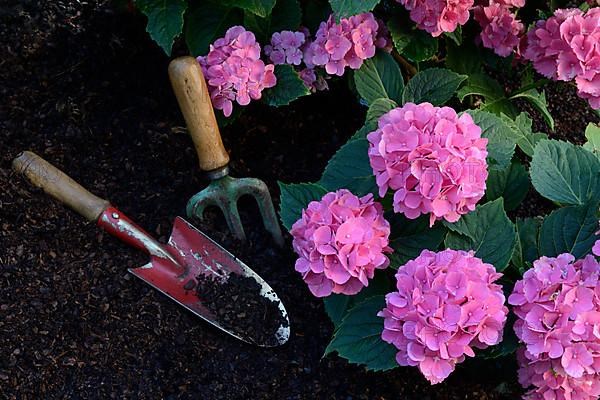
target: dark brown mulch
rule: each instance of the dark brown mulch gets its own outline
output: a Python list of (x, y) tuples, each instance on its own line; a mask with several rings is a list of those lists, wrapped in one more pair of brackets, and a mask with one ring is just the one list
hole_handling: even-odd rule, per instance
[[(293, 268), (294, 256), (288, 243), (284, 249), (276, 249), (260, 226), (253, 208), (245, 207), (244, 220), (251, 227), (247, 247), (231, 240), (221, 219), (214, 215), (200, 227), (262, 275), (280, 295), (290, 314), (293, 336), (284, 347), (266, 350), (246, 345), (220, 333), (129, 275), (125, 269), (143, 264), (147, 257), (113, 239), (28, 184), (10, 171), (10, 162), (21, 150), (31, 149), (57, 165), (94, 192), (110, 200), (163, 241), (167, 239), (174, 216), (183, 214), (187, 199), (206, 184), (199, 173), (191, 141), (182, 131), (183, 123), (165, 73), (168, 61), (146, 36), (142, 19), (128, 13), (114, 13), (107, 3), (70, 1), (46, 2), (8, 1), (0, 5), (0, 93), (0, 189), (0, 397), (12, 399), (105, 398), (300, 399), (515, 399), (519, 390), (513, 361), (466, 361), (445, 383), (431, 387), (414, 369), (401, 368), (387, 373), (369, 373), (334, 356), (321, 357), (333, 330), (320, 301), (312, 297)], [(309, 181), (317, 179), (328, 158), (360, 125), (365, 114), (343, 84), (329, 92), (303, 99), (277, 111), (255, 103), (239, 121), (222, 131), (232, 156), (232, 175), (262, 177), (277, 197), (276, 181)]]

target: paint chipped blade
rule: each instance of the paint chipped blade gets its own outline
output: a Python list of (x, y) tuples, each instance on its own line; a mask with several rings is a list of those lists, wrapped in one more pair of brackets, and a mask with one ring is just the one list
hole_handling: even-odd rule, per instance
[[(170, 261), (164, 258), (152, 256), (151, 262), (143, 266), (128, 270), (134, 275), (144, 281), (193, 313), (225, 332), (243, 341), (263, 347), (271, 347), (284, 344), (289, 338), (290, 333), (289, 320), (285, 308), (275, 292), (262, 278), (242, 262), (207, 236), (180, 217), (176, 217), (173, 229), (166, 248), (183, 268), (185, 272), (179, 275), (174, 274), (175, 269)], [(286, 324), (282, 324), (267, 343), (258, 340), (250, 335), (242, 336), (235, 333), (220, 325), (215, 315), (205, 306), (197, 295), (194, 289), (188, 290), (190, 280), (195, 280), (196, 276), (211, 274), (222, 279), (232, 273), (252, 277), (261, 287), (261, 295), (276, 303), (281, 314), (285, 318)]]

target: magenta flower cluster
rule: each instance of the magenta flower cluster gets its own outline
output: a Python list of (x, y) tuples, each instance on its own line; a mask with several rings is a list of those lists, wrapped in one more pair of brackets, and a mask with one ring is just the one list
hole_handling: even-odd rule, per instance
[(381, 205), (373, 201), (373, 195), (369, 194), (360, 198), (344, 188), (327, 194), (319, 201), (312, 201), (302, 213), (302, 217), (293, 225), (290, 232), (293, 237), (293, 248), (299, 257), (294, 268), (301, 273), (311, 292), (319, 298), (335, 293), (353, 295), (369, 284), (369, 279), (373, 278), (376, 269), (385, 269), (390, 263), (385, 254), (393, 251), (388, 246), (389, 242), (390, 226), (383, 216), (383, 209)]
[(377, 22), (372, 13), (365, 13), (347, 18), (342, 18), (339, 24), (335, 22), (333, 15), (320, 24), (314, 39), (307, 47), (304, 53), (304, 61), (309, 68), (316, 66), (324, 66), (327, 74), (342, 76), (346, 67), (353, 69), (359, 69), (365, 60), (374, 56), (377, 47), (390, 49), (390, 42), (386, 35), (387, 29), (380, 26), (381, 22)]
[(568, 81), (575, 80), (578, 90), (578, 95), (588, 101), (592, 108), (600, 110), (600, 8), (593, 8), (585, 13), (578, 9), (557, 10), (554, 15), (547, 20), (538, 21), (535, 27), (530, 30), (527, 35), (525, 48), (521, 50), (524, 57), (533, 62), (534, 68), (543, 75), (554, 80)]
[(523, 279), (516, 283), (513, 292), (509, 297), (509, 303), (514, 306), (514, 312), (518, 318), (514, 326), (515, 333), (524, 346), (520, 353), (520, 381), (524, 387), (533, 386), (525, 398), (530, 399), (596, 399), (600, 394), (600, 286), (599, 281), (600, 265), (592, 254), (583, 259), (575, 261), (575, 257), (565, 253), (554, 258), (542, 257), (534, 262), (533, 268), (525, 272)]
[(458, 26), (466, 24), (469, 18), (469, 9), (474, 5), (474, 0), (395, 0), (403, 5), (406, 9), (410, 11), (410, 18), (416, 23), (419, 28), (428, 32), (435, 37), (439, 36), (445, 32), (452, 32), (456, 30)]
[(496, 2), (484, 7), (480, 6), (474, 9), (474, 18), (480, 25), (482, 30), (480, 34), (480, 38), (485, 48), (491, 49), (500, 56), (506, 57), (513, 53), (519, 43), (521, 35), (524, 29), (523, 25), (510, 10), (509, 5), (501, 4)]
[(429, 214), (431, 226), (438, 219), (442, 218), (450, 222), (456, 222), (462, 215), (474, 210), (476, 204), (483, 196), (486, 188), (487, 170), (487, 139), (481, 137), (481, 130), (473, 121), (470, 115), (465, 113), (459, 117), (451, 107), (435, 107), (428, 103), (419, 104), (407, 103), (403, 107), (393, 109), (378, 119), (378, 129), (368, 134), (370, 164), (375, 174), (380, 196), (384, 197), (389, 188), (394, 191), (393, 204), (395, 212), (403, 213), (407, 218), (414, 219), (423, 214)]
[(281, 32), (275, 32), (271, 38), (270, 45), (266, 45), (264, 49), (265, 53), (275, 65), (283, 64), (300, 65), (303, 57), (302, 47), (306, 40), (305, 33), (301, 32), (283, 31)]
[(235, 26), (227, 30), (224, 37), (216, 40), (211, 46), (208, 54), (197, 58), (205, 76), (213, 105), (216, 108), (222, 110), (225, 116), (231, 115), (234, 100), (241, 105), (248, 105), (251, 99), (260, 99), (262, 90), (266, 88), (273, 87), (276, 83), (273, 64), (266, 65), (260, 58), (261, 52), (260, 46), (257, 42), (253, 33), (245, 30), (243, 26)]
[(501, 286), (494, 283), (503, 275), (496, 272), (493, 266), (484, 262), (469, 252), (448, 249), (437, 253), (424, 250), (420, 256), (401, 267), (396, 275), (397, 291), (386, 295), (386, 307), (377, 314), (384, 318), (383, 340), (394, 345), (399, 350), (395, 358), (401, 366), (418, 366), (424, 377), (433, 384), (443, 381), (466, 356), (474, 357), (474, 348), (482, 349), (500, 343), (508, 310), (504, 305), (505, 299)]

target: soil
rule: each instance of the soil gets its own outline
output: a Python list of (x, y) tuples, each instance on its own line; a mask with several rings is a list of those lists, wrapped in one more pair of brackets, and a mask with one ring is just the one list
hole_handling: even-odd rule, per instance
[[(144, 19), (126, 10), (117, 11), (105, 1), (74, 1), (47, 2), (6, 0), (0, 6), (0, 149), (0, 397), (11, 399), (101, 399), (112, 398), (169, 399), (516, 399), (520, 393), (514, 360), (510, 358), (487, 361), (468, 359), (443, 383), (431, 387), (414, 368), (400, 368), (384, 373), (370, 373), (335, 356), (321, 357), (333, 330), (319, 299), (313, 298), (295, 270), (289, 236), (283, 250), (274, 246), (257, 217), (256, 207), (249, 200), (241, 204), (250, 242), (243, 246), (231, 239), (221, 216), (213, 212), (198, 226), (265, 278), (279, 295), (289, 312), (292, 335), (287, 345), (269, 350), (241, 343), (200, 320), (125, 272), (148, 261), (146, 256), (109, 237), (11, 172), (9, 163), (21, 150), (32, 149), (99, 195), (107, 198), (164, 242), (168, 238), (173, 217), (184, 214), (187, 199), (206, 185), (166, 76), (168, 60), (145, 34)], [(254, 102), (235, 123), (223, 129), (224, 142), (232, 158), (232, 176), (256, 176), (266, 181), (277, 203), (277, 180), (288, 182), (315, 181), (331, 156), (362, 123), (365, 112), (342, 82), (327, 92), (305, 98), (276, 110)], [(562, 93), (549, 98), (556, 119), (569, 129), (569, 139), (580, 141), (589, 116), (579, 109), (565, 113)]]
[(254, 278), (231, 273), (224, 280), (210, 275), (200, 275), (196, 277), (197, 284), (196, 293), (208, 310), (215, 315), (215, 319), (222, 327), (243, 338), (259, 345), (273, 346), (279, 344), (278, 333), (279, 328), (289, 328), (289, 323), (278, 307), (278, 303), (262, 295), (260, 285)]

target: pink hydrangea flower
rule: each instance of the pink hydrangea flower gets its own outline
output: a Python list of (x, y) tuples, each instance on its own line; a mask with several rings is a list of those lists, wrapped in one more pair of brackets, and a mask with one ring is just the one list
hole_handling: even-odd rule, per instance
[(302, 213), (302, 217), (292, 227), (290, 232), (293, 237), (293, 248), (299, 257), (294, 268), (301, 273), (311, 292), (318, 297), (324, 297), (334, 293), (353, 295), (369, 284), (369, 279), (373, 278), (376, 269), (385, 269), (390, 262), (385, 254), (393, 251), (388, 247), (390, 230), (390, 224), (384, 219), (382, 206), (374, 201), (371, 194), (359, 198), (346, 189), (327, 193), (320, 201), (312, 201)]
[[(534, 266), (524, 274), (523, 279), (517, 282), (509, 299), (517, 318), (513, 329), (524, 346), (520, 354), (521, 367), (520, 380), (524, 387), (533, 386), (530, 398), (568, 398), (574, 391), (581, 392), (581, 396), (572, 399), (592, 399), (600, 394), (600, 286), (598, 280), (600, 273), (600, 263), (591, 255), (577, 262), (571, 254), (564, 253), (554, 258), (542, 257), (534, 262)], [(544, 397), (546, 392), (551, 392), (557, 397)]]
[(395, 212), (403, 213), (407, 218), (414, 219), (423, 214), (430, 214), (430, 224), (441, 218), (454, 223), (464, 214), (474, 210), (476, 204), (483, 196), (486, 188), (487, 170), (487, 139), (481, 137), (481, 130), (473, 121), (470, 115), (465, 113), (459, 117), (453, 109), (448, 107), (435, 107), (428, 103), (419, 104), (407, 103), (402, 107), (393, 109), (378, 119), (378, 129), (368, 134), (367, 138), (370, 143), (369, 154), (370, 164), (373, 169), (381, 198), (391, 189), (394, 193), (393, 204)]
[(596, 400), (600, 394), (600, 381), (595, 375), (585, 375), (580, 378), (574, 378), (566, 373), (559, 360), (555, 359), (540, 360), (532, 361), (524, 348), (520, 347), (517, 351), (517, 358), (519, 365), (518, 375), (520, 384), (526, 388), (531, 388), (523, 397), (524, 400), (539, 400), (556, 399), (565, 400), (569, 399), (574, 400)]
[(502, 5), (508, 7), (522, 8), (525, 4), (525, 0), (490, 0), (488, 5), (497, 4)]
[(469, 18), (469, 9), (474, 5), (474, 0), (396, 0), (410, 11), (410, 18), (416, 23), (419, 28), (428, 32), (435, 37), (439, 36), (444, 32), (452, 32), (456, 30), (457, 26), (466, 24)]
[(265, 53), (275, 65), (283, 64), (300, 65), (302, 60), (303, 54), (301, 49), (306, 40), (304, 32), (281, 31), (283, 32), (275, 32), (272, 36), (270, 43), (270, 45), (266, 45), (264, 49)]
[(345, 68), (358, 69), (362, 65), (363, 61), (374, 56), (377, 46), (388, 47), (390, 43), (379, 33), (380, 25), (375, 19), (372, 13), (365, 13), (347, 18), (342, 18), (338, 25), (331, 14), (327, 21), (322, 22), (316, 33), (315, 38), (305, 50), (304, 55), (305, 62), (308, 67), (319, 66), (324, 66), (327, 73), (331, 75), (343, 75)]
[(493, 266), (484, 262), (469, 252), (448, 249), (437, 253), (425, 250), (415, 259), (400, 267), (396, 275), (397, 291), (386, 295), (386, 307), (377, 314), (384, 318), (383, 340), (394, 345), (399, 350), (395, 358), (401, 366), (418, 366), (423, 375), (433, 384), (443, 381), (466, 356), (474, 357), (474, 348), (482, 349), (500, 343), (508, 310), (504, 305), (505, 299), (501, 286), (494, 283), (503, 275), (496, 272)]
[(197, 58), (205, 76), (213, 105), (216, 108), (222, 110), (225, 116), (231, 116), (234, 100), (241, 105), (247, 105), (250, 101), (260, 99), (262, 90), (266, 88), (273, 87), (276, 83), (273, 64), (266, 65), (260, 58), (261, 50), (260, 46), (257, 42), (253, 33), (245, 30), (242, 26), (235, 26), (228, 29), (224, 37), (216, 40), (211, 46), (208, 54)]
[(523, 24), (517, 20), (514, 14), (505, 6), (493, 2), (490, 6), (484, 7), (476, 7), (474, 11), (474, 18), (480, 25), (482, 29), (480, 35), (483, 45), (487, 48), (493, 49), (496, 54), (503, 57), (509, 56), (517, 46), (519, 44), (520, 36), (524, 28)]
[(528, 32), (525, 47), (522, 51), (525, 58), (533, 62), (534, 68), (543, 75), (554, 80), (570, 81), (574, 79), (578, 88), (578, 95), (588, 101), (592, 108), (600, 109), (600, 45), (600, 8), (593, 8), (585, 13), (576, 9), (557, 10), (553, 16), (545, 21), (538, 21), (535, 27)]

